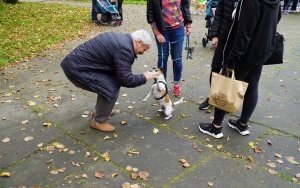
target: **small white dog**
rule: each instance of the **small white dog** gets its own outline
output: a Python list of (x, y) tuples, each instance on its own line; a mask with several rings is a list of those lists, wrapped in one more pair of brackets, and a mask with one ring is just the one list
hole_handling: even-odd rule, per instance
[(172, 103), (169, 95), (168, 94), (168, 90), (165, 79), (163, 73), (162, 69), (153, 68), (152, 72), (153, 71), (156, 72), (159, 74), (157, 78), (155, 79), (155, 83), (153, 83), (151, 90), (147, 96), (143, 99), (143, 103), (144, 102), (151, 96), (152, 96), (157, 100), (159, 107), (159, 112), (164, 112), (167, 117), (165, 117), (166, 120), (170, 119), (172, 116), (173, 106), (183, 103), (183, 97), (179, 100), (173, 103)]

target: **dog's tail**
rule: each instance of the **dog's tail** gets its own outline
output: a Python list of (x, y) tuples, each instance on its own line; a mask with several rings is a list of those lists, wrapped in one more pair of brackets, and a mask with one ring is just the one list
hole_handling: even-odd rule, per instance
[(172, 103), (172, 107), (173, 106), (183, 103), (183, 101), (184, 97), (181, 98), (181, 99), (177, 101)]

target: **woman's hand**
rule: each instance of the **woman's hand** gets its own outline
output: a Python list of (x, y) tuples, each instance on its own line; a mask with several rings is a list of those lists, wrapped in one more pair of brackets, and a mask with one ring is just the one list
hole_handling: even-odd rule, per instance
[(158, 42), (162, 44), (166, 42), (165, 38), (162, 34), (158, 34), (157, 36), (156, 34), (156, 40), (157, 38)]
[(192, 32), (191, 26), (187, 26), (186, 29), (186, 36), (189, 36), (191, 34), (191, 30)]
[(212, 45), (216, 48), (218, 45), (218, 37), (213, 37), (212, 40)]

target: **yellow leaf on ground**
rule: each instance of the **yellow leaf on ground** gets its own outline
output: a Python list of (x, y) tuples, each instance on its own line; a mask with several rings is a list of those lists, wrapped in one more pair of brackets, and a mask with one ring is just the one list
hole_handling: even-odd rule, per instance
[(28, 141), (33, 140), (33, 137), (31, 136), (27, 136), (29, 137), (25, 137), (24, 140), (24, 141)]
[(209, 187), (210, 186), (213, 186), (215, 184), (212, 182), (208, 182)]
[(153, 131), (154, 134), (156, 134), (160, 131), (156, 128), (154, 128)]
[(1, 141), (5, 143), (10, 142), (10, 138), (5, 138)]
[(10, 177), (11, 176), (9, 172), (2, 172), (1, 174), (0, 172), (0, 177)]

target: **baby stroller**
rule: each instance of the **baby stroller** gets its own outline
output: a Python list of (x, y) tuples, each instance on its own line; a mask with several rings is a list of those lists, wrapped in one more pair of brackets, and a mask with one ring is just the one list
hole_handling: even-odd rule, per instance
[(204, 34), (206, 35), (206, 37), (202, 39), (202, 43), (203, 47), (206, 47), (207, 43), (212, 40), (210, 36), (210, 32), (211, 28), (214, 18), (215, 12), (218, 2), (218, 0), (210, 0), (207, 2), (206, 9), (206, 13), (205, 17), (206, 23), (206, 28), (208, 28), (208, 32)]
[(118, 10), (117, 11), (116, 3), (115, 1), (111, 3), (110, 2), (109, 0), (96, 0), (96, 12), (101, 14), (100, 24), (104, 24), (105, 23), (109, 24), (113, 21), (115, 21), (114, 26), (120, 26), (122, 22), (121, 17)]

